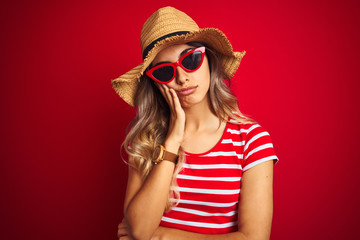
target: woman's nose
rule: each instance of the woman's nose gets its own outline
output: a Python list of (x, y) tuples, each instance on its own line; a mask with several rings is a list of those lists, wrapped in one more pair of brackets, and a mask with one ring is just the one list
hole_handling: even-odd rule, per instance
[(182, 85), (187, 81), (188, 81), (188, 72), (187, 72), (179, 66), (177, 66), (176, 70), (176, 74), (175, 79), (177, 84)]

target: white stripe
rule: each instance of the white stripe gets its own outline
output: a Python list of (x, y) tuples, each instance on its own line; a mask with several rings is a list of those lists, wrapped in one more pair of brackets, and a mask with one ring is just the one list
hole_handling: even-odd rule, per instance
[(235, 134), (240, 135), (241, 133), (245, 133), (247, 134), (253, 130), (254, 129), (258, 127), (260, 127), (260, 125), (256, 124), (252, 126), (248, 129), (244, 129), (240, 128), (240, 130), (232, 129), (228, 128), (227, 131), (228, 132), (232, 133), (230, 134)]
[(232, 133), (230, 134), (235, 134), (239, 135), (243, 132), (245, 131), (242, 129), (239, 130), (233, 129), (228, 128), (227, 131), (228, 132)]
[[(181, 199), (180, 198), (179, 203), (184, 204), (200, 205), (202, 206), (219, 207), (223, 208), (224, 207), (231, 207), (237, 204), (238, 202), (223, 203), (213, 202), (207, 202), (201, 201), (189, 200)], [(177, 202), (177, 200), (175, 199), (171, 199), (172, 202)]]
[(182, 192), (199, 193), (206, 194), (210, 194), (225, 195), (238, 194), (240, 191), (240, 189), (227, 190), (217, 189), (208, 189), (192, 188), (178, 187), (179, 191)]
[(246, 151), (248, 147), (251, 143), (259, 138), (265, 136), (266, 136), (270, 135), (266, 132), (262, 132), (252, 137), (246, 144), (244, 148), (244, 151)]
[(241, 179), (241, 177), (204, 177), (192, 176), (188, 175), (178, 174), (177, 177), (179, 179), (195, 180), (208, 181), (216, 181), (233, 182), (240, 181)]
[(230, 143), (231, 144), (234, 146), (243, 146), (245, 143), (245, 141), (239, 141), (241, 142), (234, 141), (231, 139), (223, 139), (221, 143), (224, 144)]
[(210, 164), (206, 165), (202, 164), (183, 164), (183, 168), (196, 169), (242, 169), (241, 165), (239, 164)]
[(249, 164), (245, 167), (244, 167), (243, 171), (245, 171), (263, 162), (271, 160), (278, 160), (277, 156), (273, 155), (273, 156), (266, 157), (253, 162)]
[(267, 143), (269, 144), (265, 144), (258, 147), (249, 152), (245, 158), (245, 159), (249, 159), (247, 158), (252, 155), (252, 154), (264, 149), (271, 148), (273, 148), (273, 144), (271, 143)]
[(254, 129), (260, 127), (260, 125), (256, 124), (254, 125), (247, 130), (247, 133), (249, 133)]
[(190, 209), (178, 207), (175, 207), (171, 208), (171, 211), (176, 211), (181, 212), (188, 213), (201, 216), (235, 216), (233, 215), (237, 214), (237, 210), (225, 213), (212, 213), (201, 211)]
[(233, 226), (237, 224), (237, 222), (232, 222), (221, 224), (208, 223), (200, 222), (185, 221), (171, 218), (166, 217), (162, 217), (162, 221), (179, 224), (184, 225), (186, 225), (196, 227), (213, 228), (218, 229), (225, 228)]
[(239, 121), (232, 119), (231, 118), (229, 122), (234, 123), (239, 123)]
[(225, 156), (236, 156), (240, 159), (244, 158), (242, 154), (238, 154), (234, 151), (227, 152), (219, 151), (217, 152), (211, 152), (205, 155), (202, 156), (205, 157), (210, 157)]

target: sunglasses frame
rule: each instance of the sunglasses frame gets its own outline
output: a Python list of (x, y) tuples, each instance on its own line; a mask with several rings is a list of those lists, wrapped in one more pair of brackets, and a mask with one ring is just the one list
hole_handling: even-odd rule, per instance
[[(200, 46), (202, 47), (195, 48), (189, 51), (181, 57), (180, 57), (178, 61), (173, 63), (166, 63), (160, 64), (150, 69), (146, 72), (146, 75), (155, 81), (164, 84), (166, 84), (170, 82), (175, 78), (176, 74), (176, 70), (177, 66), (179, 66), (184, 70), (187, 72), (193, 72), (199, 69), (202, 65), (204, 59), (205, 51), (205, 46)], [(186, 69), (181, 63), (185, 58), (195, 52), (201, 52), (202, 56), (201, 62), (200, 63), (198, 67), (192, 70)], [(166, 67), (167, 66), (171, 66), (174, 70), (173, 75), (171, 79), (167, 81), (162, 81), (153, 76), (153, 72), (158, 69), (162, 67)]]

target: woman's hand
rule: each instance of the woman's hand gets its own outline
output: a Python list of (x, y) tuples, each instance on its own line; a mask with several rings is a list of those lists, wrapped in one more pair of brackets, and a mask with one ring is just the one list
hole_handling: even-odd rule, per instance
[(129, 230), (128, 225), (125, 219), (123, 219), (121, 223), (118, 226), (118, 231), (117, 235), (119, 240), (130, 240), (132, 239), (129, 234)]
[(178, 151), (182, 143), (184, 138), (185, 122), (185, 113), (181, 106), (180, 101), (174, 89), (168, 87), (164, 84), (156, 84), (162, 93), (168, 104), (170, 108), (171, 113), (169, 126), (168, 131), (165, 142), (164, 141), (165, 148), (169, 151), (174, 153), (178, 153)]
[(170, 228), (167, 228), (159, 226), (156, 230), (151, 238), (151, 240), (164, 240), (168, 239), (166, 235), (166, 231)]

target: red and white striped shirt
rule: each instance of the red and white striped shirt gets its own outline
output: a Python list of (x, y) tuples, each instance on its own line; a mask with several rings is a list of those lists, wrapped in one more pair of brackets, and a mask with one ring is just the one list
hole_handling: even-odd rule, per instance
[(272, 142), (269, 134), (259, 124), (234, 124), (234, 119), (227, 123), (222, 137), (215, 147), (209, 151), (201, 154), (196, 154), (186, 153), (186, 161), (183, 168), (178, 175), (177, 178), (180, 194), (180, 201), (178, 205), (163, 215), (160, 226), (175, 228), (194, 232), (210, 234), (219, 234), (237, 231), (237, 222), (238, 206), (242, 173), (247, 170), (263, 162), (271, 160), (277, 161), (278, 159), (274, 152)]

